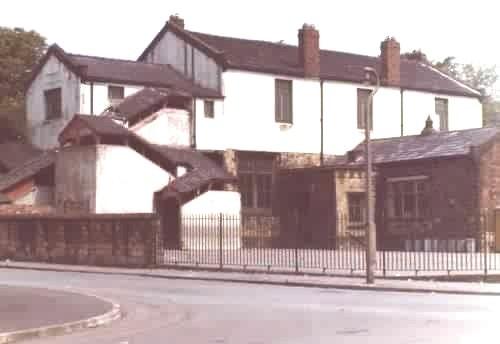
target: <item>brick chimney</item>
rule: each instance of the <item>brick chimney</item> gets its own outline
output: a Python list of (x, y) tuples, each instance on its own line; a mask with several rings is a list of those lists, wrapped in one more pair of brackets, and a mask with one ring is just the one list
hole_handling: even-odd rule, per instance
[(300, 30), (298, 34), (299, 42), (299, 62), (300, 66), (304, 68), (304, 76), (307, 78), (318, 78), (320, 73), (320, 59), (319, 36), (319, 31), (315, 29), (313, 25), (304, 24)]
[(174, 15), (170, 15), (169, 19), (169, 23), (172, 23), (181, 28), (184, 29), (185, 25), (184, 24), (184, 19), (183, 19), (176, 14)]
[(382, 69), (381, 78), (383, 82), (387, 85), (392, 86), (398, 86), (400, 83), (400, 44), (396, 39), (392, 37), (387, 37), (381, 44), (381, 53)]

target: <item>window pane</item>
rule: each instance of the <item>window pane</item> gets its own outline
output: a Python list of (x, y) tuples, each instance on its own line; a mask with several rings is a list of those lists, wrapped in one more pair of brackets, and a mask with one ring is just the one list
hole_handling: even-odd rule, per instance
[(45, 105), (46, 119), (54, 119), (62, 117), (62, 107), (61, 88), (57, 88), (55, 89), (48, 90), (44, 92), (45, 98)]
[(348, 218), (350, 223), (363, 223), (365, 218), (365, 195), (361, 193), (349, 193), (348, 196)]
[(240, 174), (239, 182), (240, 186), (240, 190), (242, 203), (242, 206), (248, 208), (254, 207), (253, 192), (253, 188), (252, 175)]
[(293, 110), (292, 109), (292, 81), (288, 80), (278, 80), (278, 78), (275, 82), (275, 121), (280, 122), (292, 123), (293, 119), (292, 114)]
[(272, 176), (267, 174), (263, 175), (257, 175), (257, 208), (271, 208), (271, 201), (272, 189), (271, 191), (272, 183)]
[(108, 86), (108, 96), (109, 100), (120, 100), (124, 98), (124, 88), (120, 86)]
[(373, 129), (373, 104), (368, 104), (369, 96), (372, 91), (368, 89), (357, 89), (357, 119), (359, 129), (365, 129), (365, 114), (368, 112), (370, 116), (370, 129)]
[(205, 117), (212, 118), (214, 117), (214, 103), (215, 102), (206, 100), (205, 102), (204, 100), (204, 111)]
[(440, 130), (448, 130), (448, 100), (443, 98), (435, 98), (435, 111), (437, 115), (438, 115), (440, 120), (439, 127)]

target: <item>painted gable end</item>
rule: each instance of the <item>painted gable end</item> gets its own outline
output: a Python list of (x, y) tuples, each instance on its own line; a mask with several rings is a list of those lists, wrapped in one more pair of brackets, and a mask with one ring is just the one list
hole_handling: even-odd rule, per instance
[[(80, 99), (80, 78), (55, 56), (51, 55), (47, 60), (34, 79), (27, 90), (26, 95), (26, 109), (28, 136), (33, 145), (43, 149), (54, 148), (57, 144), (57, 135), (79, 109)], [(53, 119), (47, 119), (45, 92), (57, 88), (61, 88), (61, 117)]]

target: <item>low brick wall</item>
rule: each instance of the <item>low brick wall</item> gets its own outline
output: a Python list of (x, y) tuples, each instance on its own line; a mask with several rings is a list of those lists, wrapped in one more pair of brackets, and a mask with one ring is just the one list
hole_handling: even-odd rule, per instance
[(45, 214), (41, 215), (0, 215), (0, 259), (8, 259), (68, 264), (143, 267), (156, 265), (156, 259), (161, 249), (161, 234), (159, 218), (152, 214), (92, 214), (76, 215)]

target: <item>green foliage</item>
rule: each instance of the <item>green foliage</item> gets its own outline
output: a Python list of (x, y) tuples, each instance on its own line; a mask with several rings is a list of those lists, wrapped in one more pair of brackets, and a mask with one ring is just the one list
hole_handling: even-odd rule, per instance
[(14, 28), (0, 27), (0, 124), (2, 127), (9, 126), (15, 131), (19, 133), (24, 132), (24, 96), (25, 86), (29, 78), (32, 69), (45, 52), (47, 47), (45, 38), (34, 31), (26, 31), (20, 28)]

